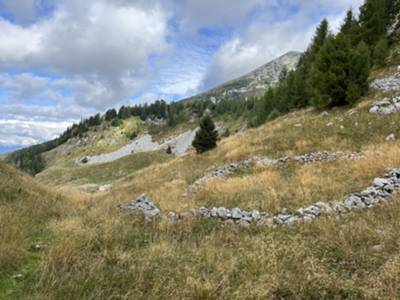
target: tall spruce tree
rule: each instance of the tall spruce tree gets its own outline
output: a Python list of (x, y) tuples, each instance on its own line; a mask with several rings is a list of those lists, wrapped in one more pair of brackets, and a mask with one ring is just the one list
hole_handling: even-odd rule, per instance
[(317, 56), (315, 61), (312, 66), (308, 83), (312, 88), (312, 95), (311, 100), (313, 105), (318, 108), (321, 109), (331, 105), (334, 105), (345, 97), (344, 81), (345, 80), (344, 67), (336, 64), (343, 64), (347, 59), (347, 51), (349, 47), (346, 45), (340, 49), (338, 47), (339, 43), (335, 39), (334, 35), (330, 35), (326, 40), (326, 42)]
[(343, 34), (347, 36), (353, 46), (356, 46), (361, 40), (360, 27), (358, 21), (354, 15), (353, 11), (350, 9), (349, 11), (348, 9), (346, 16), (342, 25), (340, 29), (340, 34)]
[(312, 67), (309, 82), (312, 87), (312, 101), (313, 105), (320, 109), (329, 107), (352, 104), (367, 92), (368, 88), (368, 78), (370, 66), (369, 59), (369, 50), (366, 44), (362, 42), (356, 47), (352, 47), (350, 40), (345, 34), (338, 34), (336, 37), (330, 36), (318, 55)]
[(375, 66), (382, 67), (385, 63), (386, 58), (388, 57), (390, 52), (389, 43), (388, 39), (386, 37), (382, 37), (376, 44), (372, 50), (372, 54), (373, 62)]
[(329, 33), (329, 25), (328, 20), (324, 19), (317, 28), (311, 43), (307, 50), (303, 54), (300, 59), (296, 70), (293, 76), (293, 80), (292, 85), (296, 88), (295, 92), (291, 95), (292, 99), (291, 100), (293, 107), (299, 107), (297, 108), (306, 107), (309, 103), (309, 99), (311, 95), (310, 87), (306, 84), (311, 70), (311, 66), (315, 60), (317, 55), (324, 44), (327, 37)]
[(346, 100), (346, 104), (353, 104), (361, 97), (365, 95), (368, 91), (369, 86), (368, 81), (369, 74), (371, 65), (370, 60), (370, 52), (368, 46), (364, 42), (360, 42), (355, 49), (350, 50), (349, 63), (347, 70), (348, 78), (347, 83)]
[(207, 116), (203, 117), (200, 123), (200, 128), (197, 132), (194, 139), (192, 144), (198, 154), (200, 154), (215, 148), (217, 145), (218, 132), (216, 131), (214, 122), (212, 121), (211, 117), (207, 115)]
[(389, 3), (384, 0), (366, 0), (363, 6), (361, 6), (359, 19), (361, 30), (362, 37), (365, 43), (371, 47), (373, 47), (382, 37), (386, 35), (387, 29), (390, 22), (390, 19), (388, 11), (388, 7)]

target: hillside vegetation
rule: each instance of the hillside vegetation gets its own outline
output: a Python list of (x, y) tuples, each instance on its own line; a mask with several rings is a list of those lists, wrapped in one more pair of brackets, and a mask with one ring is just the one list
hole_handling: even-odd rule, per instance
[[(45, 239), (48, 245), (28, 282), (9, 279), (18, 286), (33, 299), (97, 298), (106, 299), (111, 297), (143, 299), (154, 298), (206, 299), (223, 298), (245, 299), (254, 298), (313, 298), (394, 299), (399, 296), (399, 235), (400, 199), (398, 195), (392, 204), (369, 210), (362, 210), (341, 218), (328, 218), (289, 228), (270, 228), (265, 226), (244, 228), (234, 225), (221, 225), (218, 221), (189, 219), (171, 225), (164, 220), (145, 223), (141, 218), (123, 214), (116, 209), (115, 205), (129, 201), (146, 191), (164, 211), (184, 211), (204, 205), (248, 208), (276, 212), (285, 207), (291, 210), (316, 201), (330, 201), (366, 187), (387, 168), (400, 165), (400, 141), (385, 141), (389, 133), (400, 134), (400, 115), (380, 116), (369, 114), (370, 100), (365, 98), (353, 111), (345, 108), (332, 111), (327, 115), (314, 111), (300, 111), (224, 140), (217, 149), (201, 156), (194, 154), (151, 165), (116, 182), (110, 192), (97, 194), (85, 200), (78, 194), (64, 200), (63, 212), (50, 222)], [(291, 165), (281, 168), (255, 166), (231, 177), (209, 181), (196, 193), (184, 195), (191, 183), (206, 173), (208, 168), (257, 155), (272, 157), (301, 154), (318, 150), (343, 150), (362, 151), (365, 157), (350, 161), (323, 162), (306, 165)], [(5, 278), (10, 278), (19, 269), (10, 269)], [(44, 208), (28, 206), (31, 210), (41, 212)], [(14, 172), (8, 176), (21, 176)]]
[[(327, 216), (289, 226), (250, 225), (246, 226), (193, 216), (187, 212), (202, 207), (221, 207), (257, 210), (274, 214), (287, 210), (291, 212), (316, 202), (328, 203), (364, 189), (387, 169), (400, 167), (400, 111), (394, 107), (392, 113), (373, 113), (370, 108), (377, 105), (391, 105), (393, 97), (399, 97), (400, 69), (398, 31), (386, 31), (398, 9), (399, 1), (385, 1), (390, 9), (382, 11), (382, 1), (366, 0), (358, 20), (350, 11), (339, 34), (330, 35), (327, 22), (322, 22), (310, 47), (302, 57), (296, 70), (282, 74), (280, 82), (260, 98), (210, 104), (207, 100), (179, 110), (180, 104), (172, 104), (165, 109), (178, 109), (186, 121), (169, 124), (170, 118), (146, 118), (139, 114), (162, 114), (162, 101), (152, 107), (122, 108), (121, 113), (111, 110), (99, 118), (100, 122), (77, 133), (66, 142), (37, 153), (46, 164), (46, 168), (32, 179), (0, 161), (0, 299), (323, 299), (400, 299), (400, 193), (394, 194), (392, 201), (384, 205), (352, 211), (347, 214)], [(156, 138), (162, 139), (197, 125), (189, 122), (194, 113), (196, 123), (203, 114), (211, 116), (231, 130), (232, 134), (218, 141), (216, 148), (198, 155), (193, 149), (181, 156), (169, 155), (165, 151), (135, 153), (106, 164), (86, 165), (76, 161), (86, 155), (110, 152), (130, 141), (125, 132), (141, 133), (152, 131)], [(259, 157), (273, 159), (302, 155), (320, 151), (347, 151), (358, 154), (354, 159), (325, 160), (301, 164), (291, 161), (279, 166), (252, 163), (227, 175), (209, 178), (193, 189), (193, 184), (221, 166)], [(161, 209), (163, 217), (147, 221), (143, 216), (124, 213), (117, 206), (134, 200), (145, 192)], [(90, 193), (77, 192), (80, 185), (112, 183), (111, 190)], [(357, 75), (346, 73), (341, 77), (334, 64), (336, 57), (344, 63), (338, 69), (349, 70), (354, 62), (342, 58), (348, 55), (356, 59)], [(190, 216), (171, 223), (167, 217), (170, 210)], [(328, 74), (340, 88), (336, 89), (324, 78), (315, 86), (316, 77)], [(367, 52), (373, 61), (366, 70), (359, 63)], [(388, 51), (384, 58), (373, 55), (373, 48), (384, 49)], [(376, 85), (376, 79), (381, 79), (383, 88), (367, 88)], [(253, 128), (237, 131), (246, 123)], [(327, 74), (320, 74), (326, 62)], [(335, 55), (327, 55), (330, 49), (337, 51)], [(45, 245), (39, 249), (30, 247), (37, 244)]]
[(60, 194), (43, 187), (27, 175), (17, 171), (0, 161), (0, 271), (0, 299), (7, 298), (14, 299), (18, 296), (27, 295), (23, 289), (28, 286), (33, 286), (38, 278), (35, 272), (41, 261), (42, 255), (31, 248), (39, 242), (44, 243), (50, 242), (52, 234), (49, 225), (51, 221), (59, 219), (62, 214), (62, 208), (65, 204), (65, 198)]

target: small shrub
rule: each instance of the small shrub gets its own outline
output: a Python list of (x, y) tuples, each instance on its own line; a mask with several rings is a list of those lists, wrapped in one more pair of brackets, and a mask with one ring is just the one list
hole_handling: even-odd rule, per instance
[(133, 140), (137, 138), (138, 134), (137, 132), (130, 132), (126, 134), (126, 135), (128, 139)]
[(279, 117), (280, 116), (280, 112), (276, 109), (275, 109), (269, 114), (267, 119), (270, 121), (271, 121)]
[(119, 127), (122, 123), (120, 119), (115, 118), (115, 120), (114, 118), (111, 122), (111, 126), (115, 127)]
[(230, 136), (230, 132), (228, 128), (227, 128), (221, 136), (227, 138), (225, 137), (229, 137)]

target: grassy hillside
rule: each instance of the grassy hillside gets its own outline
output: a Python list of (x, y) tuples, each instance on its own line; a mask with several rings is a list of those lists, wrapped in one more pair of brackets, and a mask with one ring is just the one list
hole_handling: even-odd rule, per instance
[[(169, 156), (162, 152), (135, 154), (108, 164), (93, 166), (78, 166), (73, 161), (82, 155), (113, 150), (107, 139), (102, 147), (96, 132), (89, 132), (87, 143), (78, 147), (55, 149), (45, 154), (50, 167), (34, 179), (0, 163), (0, 299), (282, 299), (400, 299), (400, 194), (396, 194), (391, 204), (352, 212), (344, 216), (320, 218), (310, 223), (299, 224), (293, 227), (237, 226), (210, 220), (190, 218), (171, 224), (165, 218), (148, 223), (141, 217), (121, 213), (115, 206), (132, 200), (146, 192), (160, 207), (164, 215), (171, 211), (185, 212), (193, 208), (218, 206), (254, 209), (275, 213), (287, 208), (290, 212), (317, 201), (328, 202), (370, 186), (373, 179), (384, 174), (386, 168), (400, 168), (400, 113), (377, 115), (369, 112), (372, 103), (392, 94), (372, 91), (355, 106), (336, 108), (323, 113), (314, 109), (299, 110), (278, 118), (259, 127), (235, 134), (219, 142), (218, 148), (203, 155), (196, 155), (193, 151), (182, 157)], [(308, 164), (289, 163), (281, 167), (255, 165), (224, 178), (209, 180), (195, 192), (187, 191), (191, 184), (218, 166), (258, 156), (277, 158), (324, 150), (360, 152), (364, 155), (359, 159), (330, 161)], [(88, 183), (110, 183), (114, 184), (111, 191), (88, 195), (75, 192), (75, 186)], [(397, 61), (390, 67), (374, 71), (372, 77), (384, 77), (398, 72)], [(118, 128), (106, 133), (124, 144), (123, 133)], [(40, 252), (31, 251), (31, 245), (40, 242), (47, 246)], [(238, 122), (228, 120), (230, 128), (237, 128)], [(43, 188), (37, 181), (54, 188)], [(393, 134), (395, 139), (386, 139)]]
[(0, 299), (6, 298), (15, 299), (21, 293), (25, 293), (24, 289), (34, 284), (37, 277), (37, 271), (43, 255), (38, 252), (32, 251), (31, 246), (37, 243), (47, 243), (51, 240), (52, 234), (48, 226), (51, 221), (60, 218), (62, 214), (62, 209), (65, 199), (59, 193), (51, 192), (47, 189), (41, 186), (30, 177), (0, 162), (0, 271)]
[(38, 180), (48, 183), (59, 185), (63, 185), (68, 184), (73, 185), (96, 184), (103, 184), (110, 183), (151, 165), (166, 161), (173, 156), (165, 153), (165, 151), (157, 151), (159, 152), (138, 153), (122, 158), (113, 162), (99, 165), (79, 165), (72, 161), (63, 162), (50, 167), (36, 176)]
[[(398, 195), (392, 204), (368, 210), (359, 211), (342, 218), (328, 218), (289, 228), (248, 227), (224, 225), (214, 221), (193, 219), (171, 224), (165, 221), (146, 223), (139, 217), (121, 214), (114, 206), (131, 200), (143, 192), (148, 192), (165, 213), (169, 210), (183, 211), (204, 205), (248, 208), (276, 212), (285, 207), (291, 211), (311, 202), (338, 199), (351, 192), (357, 191), (369, 185), (374, 177), (382, 175), (386, 167), (400, 167), (400, 141), (385, 141), (390, 133), (400, 136), (400, 115), (379, 116), (368, 113), (371, 100), (379, 95), (371, 95), (354, 108), (344, 108), (331, 111), (327, 114), (309, 110), (299, 111), (222, 141), (216, 150), (201, 156), (192, 153), (180, 158), (173, 158), (146, 166), (115, 182), (111, 192), (95, 194), (87, 199), (77, 195), (64, 200), (65, 205), (55, 220), (51, 212), (58, 207), (45, 202), (44, 207), (28, 205), (30, 212), (45, 214), (40, 219), (49, 224), (43, 238), (49, 241), (38, 268), (21, 291), (32, 299), (167, 299), (270, 299), (395, 299), (399, 297), (400, 237), (400, 199)], [(215, 166), (257, 155), (264, 155), (273, 158), (319, 150), (347, 150), (364, 152), (364, 157), (359, 160), (327, 162), (304, 165), (290, 164), (282, 168), (256, 166), (229, 178), (210, 181), (196, 193), (184, 195), (188, 186)], [(8, 279), (25, 263), (22, 259), (3, 279), (8, 288), (15, 279)], [(76, 180), (102, 173), (99, 165), (98, 170), (86, 173), (81, 170), (74, 174)], [(54, 173), (44, 180), (58, 184), (61, 176)], [(124, 168), (128, 161), (115, 162), (115, 170)], [(9, 173), (19, 181), (20, 174), (7, 168)], [(19, 243), (23, 253), (29, 244)], [(110, 166), (104, 165), (104, 173), (108, 174)], [(31, 178), (22, 177), (28, 184), (32, 184)], [(15, 246), (8, 239), (4, 245)], [(3, 257), (12, 257), (13, 251)]]

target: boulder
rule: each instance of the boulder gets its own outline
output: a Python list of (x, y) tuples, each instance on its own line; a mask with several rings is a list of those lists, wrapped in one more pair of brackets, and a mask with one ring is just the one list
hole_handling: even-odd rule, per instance
[(101, 192), (105, 192), (108, 191), (112, 189), (112, 185), (110, 184), (104, 184), (106, 185), (102, 185), (99, 187), (99, 191)]
[(243, 215), (240, 209), (239, 208), (235, 208), (233, 209), (232, 210), (232, 218), (235, 219), (240, 219), (244, 216)]
[(394, 134), (391, 134), (387, 136), (385, 140), (388, 141), (394, 141), (396, 139)]
[(373, 183), (374, 186), (378, 188), (382, 188), (387, 185), (390, 185), (390, 182), (386, 179), (380, 178), (376, 178)]

